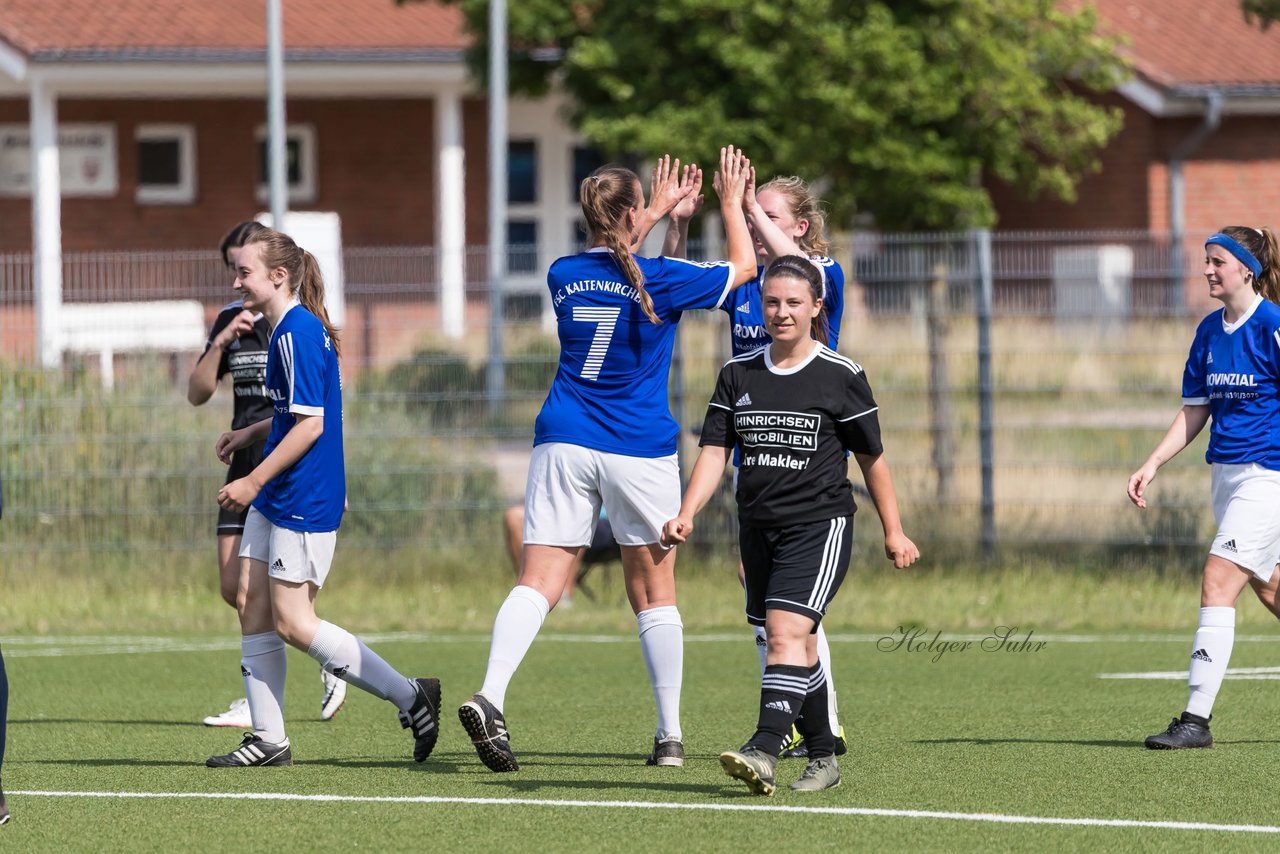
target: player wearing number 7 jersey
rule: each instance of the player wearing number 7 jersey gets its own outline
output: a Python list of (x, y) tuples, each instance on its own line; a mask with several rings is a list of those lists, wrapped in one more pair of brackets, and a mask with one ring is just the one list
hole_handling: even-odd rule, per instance
[(579, 198), (590, 235), (587, 252), (557, 260), (547, 273), (561, 349), (558, 371), (537, 421), (525, 499), (524, 545), (519, 580), (497, 613), (484, 685), (458, 712), (483, 763), (493, 771), (518, 771), (503, 715), (506, 688), (552, 606), (559, 599), (578, 554), (590, 544), (599, 510), (604, 506), (621, 550), (626, 590), (637, 619), (639, 635), (659, 714), (649, 765), (676, 766), (684, 764), (679, 707), (684, 636), (675, 596), (674, 551), (661, 546), (661, 527), (680, 507), (680, 484), (676, 453), (678, 426), (668, 408), (668, 377), (677, 324), (685, 310), (718, 308), (731, 291), (754, 276), (754, 254), (741, 203), (750, 164), (734, 147), (722, 148), (715, 183), (725, 224), (729, 261), (699, 264), (672, 258), (641, 258), (630, 252), (646, 229), (702, 184), (697, 167), (669, 168), (665, 159), (659, 163), (647, 209), (638, 176), (623, 167), (604, 166), (582, 182)]

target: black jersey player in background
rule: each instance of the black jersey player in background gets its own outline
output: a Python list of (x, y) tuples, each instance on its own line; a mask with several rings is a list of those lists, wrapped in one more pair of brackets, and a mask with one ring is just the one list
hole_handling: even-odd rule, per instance
[[(221, 309), (212, 325), (205, 350), (190, 374), (187, 398), (192, 405), (201, 406), (211, 398), (222, 378), (228, 374), (232, 376), (234, 400), (231, 429), (236, 430), (273, 417), (273, 407), (264, 387), (271, 330), (263, 315), (245, 309), (239, 298)], [(240, 561), (238, 556), (247, 512), (219, 509), (217, 525), (217, 546), (221, 596), (233, 609), (237, 607), (237, 595), (240, 584)], [(226, 267), (234, 272), (242, 248), (251, 236), (267, 229), (256, 221), (243, 221), (232, 228), (221, 242), (220, 251)], [(231, 703), (226, 711), (203, 718), (204, 725), (252, 730), (252, 723), (246, 698), (239, 698)], [(322, 685), (321, 720), (330, 720), (346, 700), (346, 683), (321, 669)], [(265, 440), (234, 453), (224, 482), (229, 483), (247, 475), (262, 461)]]
[(817, 792), (840, 784), (833, 734), (827, 724), (827, 683), (817, 656), (815, 631), (846, 574), (851, 551), (854, 504), (845, 451), (853, 453), (882, 522), (886, 555), (901, 569), (917, 560), (920, 551), (902, 530), (896, 495), (881, 441), (876, 404), (862, 367), (826, 347), (821, 275), (803, 256), (782, 256), (767, 268), (762, 292), (765, 322), (772, 344), (729, 361), (721, 371), (705, 418), (700, 451), (679, 515), (663, 526), (666, 543), (685, 543), (693, 529), (693, 518), (715, 492), (733, 447), (740, 451), (737, 497), (748, 622), (766, 629), (767, 662), (762, 681), (757, 730), (741, 749), (720, 755), (725, 772), (744, 781), (755, 794), (772, 795), (777, 757), (794, 723), (809, 746), (809, 764), (792, 790)]

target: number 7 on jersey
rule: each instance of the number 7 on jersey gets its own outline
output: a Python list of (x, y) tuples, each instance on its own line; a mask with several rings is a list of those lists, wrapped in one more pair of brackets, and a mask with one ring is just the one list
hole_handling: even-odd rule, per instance
[(590, 307), (574, 306), (572, 310), (572, 319), (576, 322), (595, 323), (596, 328), (588, 354), (584, 362), (581, 373), (582, 379), (597, 380), (608, 351), (620, 311), (619, 307)]

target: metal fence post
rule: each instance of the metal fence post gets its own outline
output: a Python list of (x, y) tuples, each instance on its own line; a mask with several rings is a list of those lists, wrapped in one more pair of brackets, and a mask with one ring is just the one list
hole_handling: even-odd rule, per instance
[(486, 373), (486, 397), (491, 417), (496, 417), (502, 407), (505, 388), (505, 360), (503, 337), (505, 282), (507, 270), (506, 222), (508, 145), (507, 134), (508, 65), (507, 60), (507, 9), (505, 0), (494, 0), (490, 5), (489, 27), (489, 154), (488, 269), (490, 286), (489, 299), (489, 349)]
[(982, 544), (984, 561), (994, 561), (997, 545), (995, 519), (993, 427), (993, 399), (994, 389), (991, 364), (991, 325), (993, 298), (992, 244), (990, 230), (982, 229), (972, 233), (976, 244), (979, 281), (977, 305), (980, 441), (981, 469), (981, 492)]

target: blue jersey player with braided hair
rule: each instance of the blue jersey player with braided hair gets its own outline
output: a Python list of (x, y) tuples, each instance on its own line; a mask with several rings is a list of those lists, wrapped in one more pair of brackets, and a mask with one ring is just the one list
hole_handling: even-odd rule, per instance
[(658, 723), (647, 765), (682, 766), (684, 755), (679, 706), (683, 667), (683, 631), (675, 596), (674, 551), (661, 545), (661, 526), (679, 506), (680, 479), (676, 454), (679, 428), (668, 407), (668, 380), (677, 324), (685, 310), (717, 308), (752, 275), (752, 251), (742, 205), (749, 163), (732, 146), (722, 150), (715, 182), (727, 231), (729, 262), (697, 263), (670, 257), (644, 258), (631, 252), (654, 217), (643, 219), (646, 210), (665, 215), (696, 185), (697, 167), (686, 167), (678, 181), (663, 158), (647, 209), (639, 179), (630, 169), (604, 166), (582, 181), (579, 200), (589, 230), (588, 251), (555, 261), (547, 279), (561, 348), (558, 370), (537, 420), (526, 490), (522, 556), (518, 583), (497, 612), (483, 687), (459, 709), (459, 717), (485, 767), (500, 773), (519, 770), (503, 714), (508, 685), (554, 603), (558, 601), (579, 554), (590, 544), (598, 512), (605, 508), (621, 551), (626, 591), (637, 620), (638, 632), (658, 711)]
[(1188, 706), (1164, 731), (1146, 738), (1146, 747), (1153, 749), (1210, 748), (1214, 742), (1208, 724), (1233, 648), (1237, 597), (1249, 584), (1266, 607), (1279, 616), (1276, 600), (1280, 554), (1280, 366), (1280, 260), (1274, 231), (1231, 225), (1206, 240), (1204, 273), (1210, 296), (1224, 304), (1199, 324), (1185, 365), (1182, 387), (1182, 406), (1166, 434), (1140, 469), (1129, 478), (1128, 496), (1139, 509), (1147, 507), (1147, 491), (1159, 468), (1188, 445), (1208, 423), (1211, 431), (1205, 460), (1211, 465), (1212, 504), (1218, 528), (1204, 566), (1199, 624), (1191, 647)]

